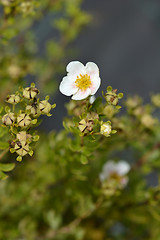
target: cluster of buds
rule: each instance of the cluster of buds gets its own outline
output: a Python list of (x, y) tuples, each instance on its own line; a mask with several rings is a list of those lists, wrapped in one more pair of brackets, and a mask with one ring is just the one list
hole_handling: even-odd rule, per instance
[(111, 105), (116, 106), (117, 110), (118, 109), (122, 108), (117, 104), (119, 103), (119, 99), (123, 98), (123, 93), (121, 93), (117, 94), (117, 89), (112, 89), (112, 88), (110, 85), (108, 88), (107, 86), (107, 91), (104, 96), (105, 99), (108, 105)]
[[(38, 124), (38, 119), (40, 115), (44, 115), (51, 116), (50, 111), (53, 107), (54, 109), (56, 104), (52, 105), (48, 102), (49, 98), (48, 95), (44, 100), (40, 101), (38, 97), (39, 91), (32, 82), (31, 87), (24, 88), (20, 88), (20, 92), (17, 92), (14, 94), (9, 95), (6, 99), (6, 103), (12, 104), (12, 109), (8, 106), (6, 106), (5, 111), (6, 113), (2, 117), (2, 122), (4, 127), (8, 126), (13, 139), (10, 142), (10, 149), (11, 153), (16, 152), (18, 155), (17, 160), (20, 161), (22, 160), (22, 157), (28, 154), (32, 157), (33, 151), (31, 146), (33, 142), (38, 141), (39, 137), (32, 129), (34, 127)], [(18, 103), (22, 103), (23, 109), (19, 107)], [(14, 108), (16, 104), (16, 109)]]

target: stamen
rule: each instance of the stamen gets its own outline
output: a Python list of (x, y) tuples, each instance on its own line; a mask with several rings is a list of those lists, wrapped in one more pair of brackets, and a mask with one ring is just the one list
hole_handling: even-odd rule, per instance
[(91, 86), (91, 82), (90, 77), (88, 74), (83, 75), (81, 73), (79, 77), (78, 75), (77, 78), (75, 82), (76, 86), (81, 90), (84, 91)]

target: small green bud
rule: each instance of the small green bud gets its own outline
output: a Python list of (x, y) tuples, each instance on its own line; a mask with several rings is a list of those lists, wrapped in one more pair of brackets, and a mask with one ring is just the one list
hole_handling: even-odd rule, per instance
[(15, 149), (14, 148), (10, 148), (10, 152), (13, 153), (15, 152)]
[(105, 108), (103, 110), (103, 115), (104, 113), (107, 117), (108, 118), (110, 119), (111, 118), (117, 113), (117, 111), (114, 106), (110, 105), (109, 105), (105, 106)]
[(19, 141), (17, 142), (16, 143), (14, 148), (17, 154), (21, 156), (24, 156), (29, 153), (30, 150), (29, 147), (28, 143), (25, 141), (20, 141), (22, 142)]
[(107, 137), (110, 136), (112, 130), (111, 125), (108, 121), (107, 123), (103, 123), (101, 126), (100, 131), (101, 134)]
[(39, 94), (39, 90), (36, 88), (32, 87), (28, 87), (24, 89), (23, 90), (23, 97), (28, 99), (32, 99), (36, 97), (37, 94)]
[(23, 127), (25, 127), (31, 124), (31, 117), (30, 119), (29, 115), (23, 113), (21, 114), (17, 117), (17, 122), (18, 126)]
[(14, 113), (10, 112), (6, 114), (5, 114), (2, 119), (3, 124), (6, 125), (10, 126), (15, 122), (15, 118)]
[(22, 156), (19, 156), (15, 159), (20, 162), (22, 161)]
[(12, 94), (13, 95), (9, 95), (6, 100), (8, 103), (12, 104), (16, 104), (20, 102), (20, 97), (18, 95)]
[(42, 100), (44, 101), (40, 101), (39, 105), (39, 109), (42, 114), (47, 114), (45, 115), (49, 114), (50, 110), (51, 110), (52, 106), (47, 100)]

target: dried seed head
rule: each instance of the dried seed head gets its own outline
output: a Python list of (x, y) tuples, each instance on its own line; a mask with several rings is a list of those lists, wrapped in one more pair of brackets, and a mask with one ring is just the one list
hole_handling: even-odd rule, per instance
[(22, 142), (18, 141), (18, 143), (17, 141), (14, 148), (17, 154), (21, 156), (23, 156), (29, 153), (29, 146), (27, 142), (25, 141), (20, 141)]
[(21, 141), (25, 141), (26, 143), (27, 139), (31, 140), (32, 137), (29, 133), (28, 135), (26, 131), (22, 131), (17, 134), (17, 138), (21, 143)]
[(39, 105), (39, 109), (42, 114), (49, 114), (50, 111), (52, 107), (50, 103), (46, 100), (42, 100), (44, 101), (40, 101)]
[(22, 113), (24, 114), (20, 114), (17, 118), (17, 122), (18, 126), (22, 127), (26, 127), (26, 126), (30, 125), (31, 121), (31, 117), (30, 119), (29, 115)]
[(15, 122), (15, 118), (14, 113), (8, 112), (10, 113), (5, 114), (2, 119), (3, 124), (10, 126)]
[(23, 97), (28, 99), (32, 99), (35, 98), (36, 95), (39, 94), (39, 90), (37, 88), (33, 87), (28, 87), (24, 89), (23, 90)]
[(20, 102), (20, 97), (18, 95), (12, 94), (13, 95), (9, 95), (6, 100), (8, 103), (12, 104), (16, 104)]

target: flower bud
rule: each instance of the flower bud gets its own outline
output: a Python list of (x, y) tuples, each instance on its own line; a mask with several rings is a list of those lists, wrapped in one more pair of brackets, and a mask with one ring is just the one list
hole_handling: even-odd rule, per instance
[(111, 135), (110, 134), (112, 130), (111, 128), (111, 124), (107, 122), (108, 123), (104, 123), (101, 125), (100, 132), (101, 134), (107, 137)]
[(106, 100), (108, 104), (110, 104), (116, 106), (118, 103), (118, 96), (116, 94), (112, 93), (107, 93), (105, 97)]
[(20, 141), (22, 142), (18, 141), (18, 143), (17, 141), (14, 148), (17, 154), (21, 156), (23, 156), (29, 153), (29, 146), (27, 142), (25, 141)]
[(50, 111), (52, 107), (51, 104), (46, 100), (42, 100), (44, 101), (40, 101), (39, 106), (39, 110), (40, 110), (42, 114), (49, 114)]
[(152, 116), (148, 114), (144, 114), (141, 119), (141, 123), (147, 128), (149, 128), (153, 127), (156, 122), (156, 121)]
[(11, 78), (15, 79), (19, 77), (21, 73), (21, 70), (19, 66), (17, 65), (13, 65), (15, 64), (11, 65), (8, 67), (8, 72)]
[(10, 113), (5, 114), (2, 119), (3, 124), (8, 125), (8, 126), (12, 125), (15, 120), (15, 118), (14, 113), (8, 112)]
[(12, 94), (13, 95), (9, 95), (6, 100), (8, 103), (12, 104), (16, 104), (20, 102), (20, 97), (18, 95)]
[(115, 107), (111, 105), (107, 105), (103, 110), (103, 115), (104, 113), (107, 117), (108, 118), (110, 119), (111, 118), (117, 113), (117, 109), (113, 108)]
[(36, 95), (39, 94), (39, 90), (37, 88), (33, 87), (28, 87), (24, 89), (23, 90), (23, 97), (28, 99), (32, 99), (35, 98)]
[(30, 125), (31, 121), (31, 117), (30, 119), (29, 115), (22, 113), (24, 114), (20, 114), (17, 118), (17, 122), (18, 126), (22, 127), (26, 127), (26, 126)]
[(153, 104), (157, 107), (160, 107), (160, 94), (155, 94), (157, 95), (153, 95), (151, 99)]

